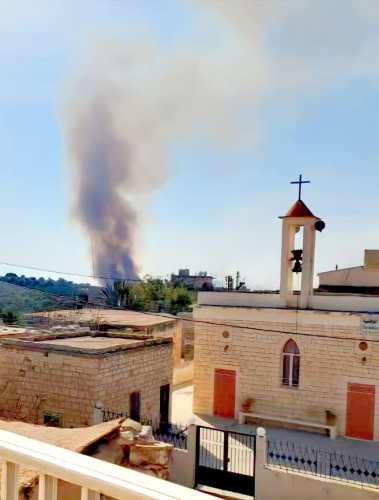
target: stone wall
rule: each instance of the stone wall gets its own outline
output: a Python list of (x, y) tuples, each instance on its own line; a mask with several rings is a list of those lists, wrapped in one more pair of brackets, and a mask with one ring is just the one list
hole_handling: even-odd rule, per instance
[[(244, 399), (253, 398), (253, 411), (257, 413), (326, 423), (326, 409), (337, 415), (337, 430), (340, 435), (345, 435), (347, 387), (348, 383), (376, 384), (376, 421), (374, 439), (379, 439), (379, 344), (368, 340), (378, 338), (378, 333), (367, 334), (368, 348), (365, 352), (359, 349), (359, 340), (341, 339), (345, 337), (362, 339), (363, 335), (356, 317), (346, 315), (342, 318), (323, 313), (310, 312), (312, 321), (307, 316), (307, 311), (300, 312), (297, 316), (298, 323), (294, 322), (296, 315), (295, 311), (273, 312), (272, 316), (276, 321), (269, 321), (270, 311), (265, 311), (265, 321), (256, 321), (260, 316), (252, 310), (209, 307), (196, 309), (196, 318), (268, 330), (272, 329), (284, 332), (301, 332), (303, 335), (198, 324), (195, 330), (194, 409), (196, 413), (213, 414), (214, 372), (216, 368), (236, 370), (236, 416)], [(290, 338), (295, 340), (300, 350), (300, 388), (292, 388), (281, 385), (282, 360), (282, 350), (285, 343)], [(322, 337), (306, 337), (310, 333), (319, 335)], [(277, 321), (282, 317), (282, 322)]]
[(160, 386), (167, 384), (172, 385), (173, 379), (172, 344), (162, 344), (162, 345), (127, 351), (127, 355), (121, 354), (113, 355), (103, 359), (99, 367), (100, 371), (98, 390), (98, 399), (103, 402), (104, 408), (129, 411), (129, 393), (140, 390), (141, 396), (141, 416), (151, 418), (155, 420), (159, 419), (160, 399)]
[(193, 312), (182, 312), (177, 315), (182, 319), (181, 324), (182, 322), (182, 358), (188, 361), (193, 360), (194, 342), (194, 331), (195, 331), (193, 319)]
[(156, 325), (147, 329), (147, 333), (148, 333), (154, 337), (165, 338), (173, 338), (173, 358), (175, 366), (179, 365), (182, 355), (182, 325), (180, 320), (170, 321), (171, 322)]
[(160, 385), (172, 383), (172, 344), (161, 344), (122, 352), (102, 357), (76, 356), (51, 352), (41, 352), (5, 346), (0, 347), (0, 416), (35, 423), (43, 423), (45, 413), (59, 416), (63, 427), (91, 425), (94, 406), (97, 401), (102, 401), (104, 408), (129, 411), (129, 394), (134, 391), (141, 390), (141, 415), (154, 419), (159, 417), (160, 393)]

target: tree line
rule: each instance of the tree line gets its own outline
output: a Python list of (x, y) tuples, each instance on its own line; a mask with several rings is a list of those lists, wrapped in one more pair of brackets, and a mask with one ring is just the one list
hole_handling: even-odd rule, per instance
[(195, 293), (182, 286), (175, 286), (168, 281), (147, 276), (138, 282), (132, 282), (125, 280), (118, 280), (112, 283), (108, 283), (103, 290), (104, 295), (108, 304), (122, 308), (131, 309), (139, 311), (166, 312), (173, 314), (184, 311), (189, 311), (196, 297)]
[(173, 314), (183, 311), (189, 311), (196, 298), (196, 293), (182, 286), (173, 284), (169, 281), (146, 276), (139, 281), (135, 282), (120, 280), (109, 282), (103, 287), (83, 283), (79, 284), (60, 278), (56, 280), (50, 278), (19, 276), (15, 273), (8, 273), (0, 278), (0, 319), (2, 318), (1, 314), (10, 314), (7, 318), (8, 323), (15, 318), (20, 317), (23, 313), (46, 310), (53, 310), (65, 308), (86, 307), (86, 303), (90, 307), (95, 303), (101, 306), (101, 304), (139, 311), (166, 312)]

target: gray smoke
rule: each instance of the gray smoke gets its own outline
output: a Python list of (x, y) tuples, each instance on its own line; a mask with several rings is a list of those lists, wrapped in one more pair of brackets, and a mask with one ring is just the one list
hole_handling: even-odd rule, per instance
[[(158, 100), (157, 80), (152, 90), (148, 80), (144, 83), (144, 76), (133, 74), (140, 67), (134, 63), (138, 60), (138, 54), (129, 52), (117, 43), (103, 42), (90, 57), (72, 90), (70, 103), (66, 115), (65, 135), (69, 161), (73, 168), (73, 213), (90, 242), (95, 275), (110, 278), (126, 278), (135, 279), (138, 275), (137, 237), (146, 197), (163, 183), (166, 177), (167, 163), (165, 156), (170, 109)], [(160, 103), (164, 109), (159, 109)]]
[[(232, 117), (242, 107), (246, 108), (246, 95), (254, 99), (254, 86), (236, 91), (241, 81), (237, 61), (234, 68), (224, 64), (223, 53), (208, 55), (202, 50), (170, 52), (152, 45), (126, 45), (114, 40), (97, 42), (90, 54), (86, 53), (86, 61), (70, 92), (70, 98), (65, 115), (65, 138), (68, 161), (73, 171), (73, 214), (90, 242), (95, 275), (116, 278), (136, 278), (138, 274), (140, 235), (149, 199), (154, 191), (163, 185), (169, 173), (170, 145), (197, 135), (202, 138), (206, 135), (223, 145), (240, 137)], [(255, 78), (255, 85), (260, 79), (249, 74), (249, 84)], [(244, 79), (249, 72), (245, 67), (243, 73)], [(244, 135), (254, 134), (251, 130)]]
[[(244, 0), (198, 0), (192, 4), (197, 6), (200, 15), (214, 19), (222, 32), (217, 49), (213, 40), (208, 44), (193, 42), (190, 48), (182, 46), (175, 49), (148, 42), (145, 34), (133, 44), (112, 40), (99, 40), (90, 52), (85, 54), (85, 61), (71, 91), (65, 118), (65, 137), (68, 159), (73, 171), (73, 214), (90, 242), (95, 275), (118, 278), (138, 276), (140, 260), (141, 234), (149, 201), (154, 191), (161, 188), (169, 175), (171, 145), (203, 137), (216, 142), (218, 149), (240, 142), (251, 145), (260, 139), (261, 124), (259, 114), (260, 108), (271, 91), (297, 88), (332, 80), (335, 74), (363, 74), (368, 69), (360, 63), (370, 59), (356, 56), (347, 66), (344, 47), (327, 44), (329, 57), (324, 57), (319, 41), (328, 37), (329, 32), (334, 35), (335, 23), (325, 15), (329, 10), (315, 2), (310, 13), (302, 7), (303, 1), (295, 0), (288, 14), (287, 4), (251, 2)], [(282, 29), (280, 50), (273, 50), (269, 34)], [(358, 53), (367, 52), (365, 43), (360, 45)], [(347, 33), (342, 33), (343, 40), (347, 39)]]
[(112, 111), (114, 105), (112, 95), (103, 96), (100, 92), (89, 97), (87, 101), (77, 113), (69, 132), (70, 149), (77, 168), (76, 172), (75, 215), (90, 239), (94, 262), (94, 275), (109, 278), (129, 277), (133, 279), (137, 277), (137, 269), (133, 259), (133, 238), (137, 220), (135, 211), (128, 200), (123, 195), (122, 188), (127, 185), (130, 175), (130, 161), (127, 141), (119, 139)]

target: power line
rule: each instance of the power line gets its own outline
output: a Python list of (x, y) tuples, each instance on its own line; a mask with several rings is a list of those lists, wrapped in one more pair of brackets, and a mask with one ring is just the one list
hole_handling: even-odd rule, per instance
[(11, 263), (3, 261), (0, 261), (0, 265), (17, 268), (42, 272), (52, 273), (70, 276), (75, 277), (82, 277), (95, 279), (108, 280), (123, 280), (133, 282), (141, 282), (141, 279), (137, 278), (125, 277), (116, 276), (118, 277), (107, 276), (103, 276), (92, 274), (94, 275), (89, 275), (81, 273), (77, 273), (57, 270), (42, 268), (33, 266), (29, 266), (18, 264)]
[[(334, 335), (326, 335), (297, 331), (282, 330), (270, 328), (269, 329), (252, 326), (235, 324), (231, 323), (192, 319), (190, 318), (179, 318), (173, 315), (146, 311), (141, 311), (114, 306), (101, 302), (92, 302), (81, 299), (75, 299), (73, 306), (82, 305), (87, 305), (95, 307), (100, 307), (107, 310), (124, 311), (130, 311), (152, 316), (168, 319), (178, 319), (189, 322), (213, 326), (220, 326), (230, 328), (252, 331), (259, 334), (275, 333), (283, 335), (302, 336), (310, 338), (315, 338), (335, 340), (357, 341), (361, 342), (362, 341), (374, 343), (379, 343), (379, 340), (363, 338), (364, 337), (345, 337)], [(63, 299), (70, 299), (70, 296), (55, 293), (45, 290), (40, 290), (36, 288), (32, 288), (22, 285), (11, 283), (7, 283), (16, 287), (25, 288), (32, 290), (41, 291)], [(52, 313), (55, 311), (45, 311), (48, 313)]]
[[(181, 318), (173, 317), (179, 320), (216, 326), (223, 326), (231, 328), (236, 328), (244, 330), (248, 330), (257, 331), (261, 333), (276, 333), (288, 335), (296, 335), (310, 337), (314, 337), (324, 339), (344, 340), (365, 341), (370, 342), (379, 343), (379, 340), (362, 338), (350, 337), (344, 337), (329, 335), (325, 335), (309, 333), (305, 332), (271, 329), (267, 329), (251, 326), (237, 325), (232, 323), (216, 322), (209, 321), (203, 320), (198, 320), (187, 318)], [(148, 312), (143, 311), (143, 314), (158, 316), (167, 318), (167, 316), (158, 313)], [(124, 310), (129, 310), (127, 309), (121, 309)]]

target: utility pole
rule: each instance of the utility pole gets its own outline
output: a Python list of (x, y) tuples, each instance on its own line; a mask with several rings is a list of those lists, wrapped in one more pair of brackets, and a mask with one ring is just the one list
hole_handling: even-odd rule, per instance
[(234, 284), (233, 281), (233, 277), (231, 275), (227, 275), (226, 277), (225, 275), (225, 282), (227, 290), (228, 291), (232, 291), (233, 289)]

